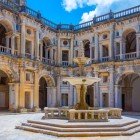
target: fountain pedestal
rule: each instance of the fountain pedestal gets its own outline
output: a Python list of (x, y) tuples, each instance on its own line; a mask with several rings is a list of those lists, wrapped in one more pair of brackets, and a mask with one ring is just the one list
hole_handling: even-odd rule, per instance
[(77, 95), (78, 101), (74, 108), (77, 110), (88, 110), (88, 106), (86, 102), (86, 96), (87, 86), (85, 85), (81, 85), (75, 88), (78, 90), (76, 90), (77, 92), (78, 97)]

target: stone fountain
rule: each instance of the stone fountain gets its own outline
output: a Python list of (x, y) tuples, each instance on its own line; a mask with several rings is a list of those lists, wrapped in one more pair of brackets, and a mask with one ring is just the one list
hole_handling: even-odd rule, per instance
[(86, 102), (86, 100), (87, 86), (88, 86), (100, 81), (100, 79), (96, 77), (94, 77), (84, 76), (84, 67), (88, 62), (89, 64), (90, 58), (85, 57), (84, 52), (84, 48), (81, 42), (81, 46), (79, 47), (78, 56), (77, 58), (74, 58), (74, 62), (79, 66), (80, 74), (80, 76), (78, 77), (68, 77), (63, 79), (63, 81), (67, 81), (68, 82), (72, 85), (75, 86), (77, 94), (77, 103), (74, 108), (77, 110), (88, 110), (89, 108)]
[(78, 75), (80, 76), (67, 77), (63, 78), (63, 81), (68, 82), (76, 88), (77, 99), (77, 103), (72, 108), (68, 107), (50, 108), (47, 107), (43, 110), (45, 110), (45, 116), (42, 118), (47, 119), (53, 118), (62, 119), (66, 119), (70, 122), (83, 121), (97, 121), (95, 122), (102, 121), (108, 121), (108, 118), (121, 118), (121, 109), (108, 108), (106, 109), (101, 108), (101, 109), (90, 108), (86, 102), (86, 98), (87, 88), (88, 86), (100, 81), (101, 79), (96, 77), (86, 76), (85, 75), (84, 69), (85, 65), (89, 63), (90, 59), (90, 58), (85, 57), (84, 52), (84, 48), (82, 44), (81, 42), (81, 44), (78, 51), (78, 57), (76, 58), (74, 58), (74, 62), (78, 65), (80, 74)]

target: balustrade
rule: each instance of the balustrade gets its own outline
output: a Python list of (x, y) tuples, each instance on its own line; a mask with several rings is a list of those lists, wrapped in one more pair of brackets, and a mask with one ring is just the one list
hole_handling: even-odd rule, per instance
[(109, 56), (105, 57), (102, 57), (101, 61), (104, 62), (110, 61), (109, 60)]
[(132, 52), (134, 53), (127, 53), (122, 55), (123, 59), (128, 60), (135, 59), (137, 56), (136, 52)]
[(25, 53), (25, 57), (31, 59), (31, 54), (29, 53)]
[(62, 61), (62, 66), (64, 66), (64, 67), (69, 65), (69, 62), (67, 61)]
[(73, 122), (74, 121), (108, 121), (108, 112), (110, 111), (106, 110), (78, 110), (73, 109), (69, 110), (69, 121)]
[(45, 119), (52, 119), (50, 118), (54, 119), (55, 117), (55, 119), (59, 118), (63, 119), (61, 118), (66, 119), (68, 118), (68, 113), (69, 109), (67, 108), (50, 108), (46, 107), (45, 109), (44, 107), (45, 115)]

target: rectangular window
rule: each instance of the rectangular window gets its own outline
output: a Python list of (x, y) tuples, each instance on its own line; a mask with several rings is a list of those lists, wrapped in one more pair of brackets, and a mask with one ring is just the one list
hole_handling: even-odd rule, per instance
[(103, 76), (103, 83), (107, 83), (108, 81), (108, 76)]
[(95, 43), (95, 37), (92, 37), (92, 43)]
[(61, 98), (62, 102), (62, 106), (68, 106), (68, 94), (62, 94)]
[(26, 73), (26, 81), (31, 81), (31, 74), (30, 73)]
[(69, 53), (68, 51), (62, 51), (62, 61), (68, 61)]

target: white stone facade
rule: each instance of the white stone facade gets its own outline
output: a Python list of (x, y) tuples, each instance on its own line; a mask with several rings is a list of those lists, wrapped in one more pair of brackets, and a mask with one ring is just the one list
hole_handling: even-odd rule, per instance
[[(138, 100), (140, 96), (139, 92), (140, 54), (140, 6), (133, 8), (134, 12), (121, 17), (121, 16), (115, 19), (116, 13), (113, 19), (102, 21), (96, 24), (87, 23), (91, 26), (87, 26), (86, 23), (78, 26), (68, 25), (56, 25), (40, 17), (40, 13), (36, 13), (29, 10), (25, 5), (24, 7), (25, 1), (20, 1), (21, 8), (19, 13), (15, 12), (8, 7), (2, 5), (3, 8), (0, 13), (0, 70), (0, 109), (6, 109), (24, 111), (28, 110), (31, 111), (35, 111), (46, 106), (50, 107), (59, 106), (73, 106), (76, 102), (76, 93), (75, 88), (68, 83), (62, 82), (63, 77), (67, 76), (78, 75), (78, 69), (73, 62), (73, 58), (77, 56), (77, 51), (81, 41), (85, 49), (85, 55), (91, 58), (91, 62), (85, 67), (85, 75), (90, 75), (102, 78), (101, 82), (94, 85), (88, 88), (87, 101), (90, 106), (99, 107), (119, 107), (129, 111), (140, 111), (140, 104)], [(6, 85), (8, 86), (8, 92), (4, 90)], [(41, 18), (42, 22), (40, 22), (39, 18)], [(46, 83), (42, 80), (45, 79)], [(2, 1), (6, 3), (6, 0)]]

